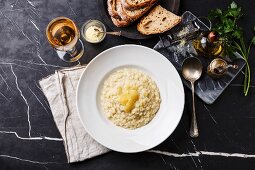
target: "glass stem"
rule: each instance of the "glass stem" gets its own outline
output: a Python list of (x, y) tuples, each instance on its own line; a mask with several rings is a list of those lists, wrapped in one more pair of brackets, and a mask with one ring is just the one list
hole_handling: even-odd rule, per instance
[(77, 51), (77, 49), (75, 47), (75, 45), (73, 48), (67, 51), (65, 51), (73, 57), (76, 55)]

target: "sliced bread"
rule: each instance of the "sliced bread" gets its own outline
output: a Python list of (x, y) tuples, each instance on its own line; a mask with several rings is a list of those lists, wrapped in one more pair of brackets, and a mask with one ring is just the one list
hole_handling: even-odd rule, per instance
[(130, 24), (130, 22), (120, 19), (122, 18), (117, 18), (111, 17), (111, 19), (113, 22), (115, 26), (120, 27), (124, 27)]
[(136, 9), (133, 10), (129, 10), (123, 7), (123, 4), (122, 7), (122, 15), (126, 16), (128, 18), (133, 21), (134, 21), (138, 19), (142, 16), (154, 6), (154, 4), (158, 1), (154, 1), (154, 3), (149, 4), (146, 6)]
[(128, 10), (124, 8), (122, 8), (122, 15), (123, 15), (133, 21), (137, 20), (139, 18), (145, 14), (151, 7), (152, 6), (145, 6), (147, 7), (143, 7), (139, 9), (133, 10)]
[(116, 6), (117, 12), (121, 19), (126, 21), (130, 23), (132, 22), (132, 19), (128, 16), (126, 14), (124, 10), (123, 9), (122, 3), (121, 0), (116, 0)]
[(121, 5), (121, 0), (108, 0), (107, 2), (109, 15), (111, 16), (111, 19), (114, 25), (118, 27), (124, 27), (130, 24), (130, 20), (126, 19), (128, 18), (124, 19), (125, 18), (120, 16), (118, 11), (121, 10), (118, 8), (122, 8)]
[(151, 4), (145, 7), (140, 8), (135, 10), (128, 10), (123, 7), (121, 0), (116, 0), (115, 3), (115, 8), (118, 14), (118, 17), (114, 17), (112, 18), (116, 18), (118, 22), (122, 21), (120, 22), (122, 23), (117, 25), (115, 19), (113, 22), (116, 26), (121, 27), (119, 26), (123, 27), (127, 26), (145, 14), (154, 4)]
[(181, 17), (178, 16), (167, 10), (161, 6), (159, 5), (155, 6), (146, 17), (145, 15), (138, 24), (137, 26), (137, 30), (141, 33), (146, 35), (162, 33), (169, 30), (179, 23), (181, 21)]
[(152, 4), (153, 4), (158, 0), (121, 0), (123, 7), (130, 10), (138, 9), (149, 5)]
[(119, 17), (116, 6), (116, 0), (107, 0), (108, 11), (110, 16), (116, 18), (118, 18)]

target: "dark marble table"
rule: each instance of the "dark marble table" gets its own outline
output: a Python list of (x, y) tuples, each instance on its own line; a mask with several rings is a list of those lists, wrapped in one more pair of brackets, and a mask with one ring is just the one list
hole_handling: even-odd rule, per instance
[[(48, 43), (45, 36), (45, 29), (49, 21), (58, 16), (66, 16), (74, 20), (79, 27), (88, 19), (100, 19), (99, 14), (95, 0), (0, 0), (0, 170), (17, 170), (29, 169), (33, 170), (48, 169), (122, 169), (225, 169), (254, 169), (255, 163), (255, 113), (254, 109), (255, 103), (254, 76), (252, 76), (250, 93), (247, 97), (243, 97), (242, 88), (243, 74), (239, 75), (213, 105), (206, 105), (201, 100), (197, 100), (197, 109), (200, 134), (199, 139), (191, 139), (188, 134), (191, 97), (190, 91), (185, 88), (186, 96), (186, 106), (180, 124), (172, 135), (160, 145), (148, 152), (133, 154), (127, 154), (112, 152), (83, 162), (72, 164), (67, 164), (64, 148), (58, 131), (54, 123), (49, 106), (38, 84), (38, 80), (54, 72), (54, 70), (75, 65), (79, 63), (69, 64), (61, 61)], [(121, 37), (112, 37), (108, 36), (105, 41), (98, 45), (85, 44), (86, 48), (85, 56), (79, 62), (83, 64), (87, 63), (100, 52), (113, 46), (129, 43), (138, 44), (153, 47), (158, 40), (158, 37), (149, 40), (141, 41), (132, 40)], [(189, 10), (199, 16), (206, 16), (210, 8), (225, 7), (231, 1), (213, 0), (181, 0), (180, 13)], [(237, 1), (244, 8), (245, 15), (240, 24), (245, 28), (245, 37), (251, 37), (253, 24), (255, 24), (254, 10), (255, 4), (254, 0)], [(255, 69), (254, 49), (250, 58), (250, 66), (253, 74)]]

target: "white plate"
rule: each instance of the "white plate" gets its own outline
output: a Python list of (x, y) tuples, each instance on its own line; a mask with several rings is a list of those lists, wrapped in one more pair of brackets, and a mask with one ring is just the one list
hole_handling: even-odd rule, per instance
[[(184, 92), (182, 83), (178, 73), (172, 64), (162, 55), (154, 50), (143, 46), (135, 45), (121, 45), (109, 49), (101, 53), (90, 62), (83, 73), (78, 84), (77, 95), (77, 106), (80, 118), (87, 132), (97, 141), (106, 147), (116, 151), (129, 153), (147, 150), (158, 145), (170, 136), (177, 126), (182, 116), (184, 105)], [(107, 119), (101, 109), (100, 102), (100, 93), (103, 81), (108, 75), (117, 69), (126, 67), (134, 67), (139, 69), (151, 76), (159, 88), (162, 102), (156, 115), (151, 122), (144, 126), (135, 130), (129, 130), (116, 126)]]

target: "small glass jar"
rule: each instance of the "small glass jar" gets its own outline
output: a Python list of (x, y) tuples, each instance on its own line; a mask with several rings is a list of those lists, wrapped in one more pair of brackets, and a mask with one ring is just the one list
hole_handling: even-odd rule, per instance
[(81, 34), (84, 39), (88, 42), (91, 43), (99, 43), (103, 41), (106, 36), (106, 28), (104, 24), (101, 21), (97, 20), (88, 20), (88, 21), (84, 23), (81, 29)]
[[(210, 35), (211, 34), (215, 32), (211, 32), (209, 33), (202, 33), (197, 39), (193, 40), (193, 45), (199, 55), (201, 55), (207, 57), (215, 58), (220, 56), (223, 50), (223, 46), (222, 42), (218, 37), (216, 38), (211, 38)], [(214, 40), (211, 40), (212, 39)]]
[(229, 64), (224, 60), (220, 58), (215, 58), (215, 59), (211, 61), (207, 68), (207, 71), (208, 75), (209, 75), (214, 78), (218, 78), (223, 77), (227, 72), (229, 67), (230, 68), (237, 69), (238, 67), (238, 65), (235, 65)]

